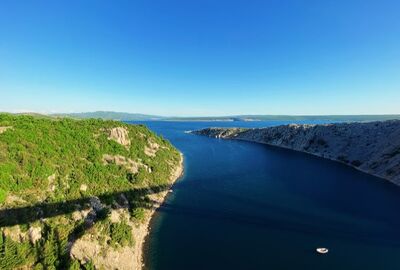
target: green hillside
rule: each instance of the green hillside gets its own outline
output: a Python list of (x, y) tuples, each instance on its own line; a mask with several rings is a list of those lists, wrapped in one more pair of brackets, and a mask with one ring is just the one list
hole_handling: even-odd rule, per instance
[[(120, 122), (97, 120), (48, 119), (22, 115), (0, 114), (0, 269), (11, 269), (23, 266), (36, 269), (90, 269), (93, 263), (71, 260), (69, 253), (70, 244), (87, 230), (96, 230), (98, 235), (104, 238), (98, 240), (116, 248), (133, 244), (135, 237), (126, 225), (130, 222), (140, 222), (146, 208), (152, 207), (148, 194), (168, 189), (171, 180), (171, 176), (180, 161), (180, 154), (169, 142), (153, 133), (142, 125), (128, 125)], [(130, 219), (115, 223), (110, 223), (109, 212), (115, 207), (124, 206), (131, 212)], [(85, 209), (91, 209), (84, 219), (74, 218), (74, 214), (83, 213)]]

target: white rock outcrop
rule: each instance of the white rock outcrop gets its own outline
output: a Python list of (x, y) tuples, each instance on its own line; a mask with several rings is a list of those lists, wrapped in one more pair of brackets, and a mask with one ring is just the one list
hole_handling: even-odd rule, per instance
[(40, 240), (42, 236), (42, 231), (41, 227), (30, 227), (28, 231), (29, 238), (31, 242), (33, 244)]
[(160, 146), (157, 143), (150, 140), (148, 140), (148, 146), (145, 146), (144, 153), (145, 151), (145, 154), (151, 157), (155, 157), (158, 150)]
[(118, 143), (128, 148), (131, 144), (130, 137), (129, 139), (129, 134), (127, 129), (123, 127), (115, 127), (117, 128), (113, 128), (109, 131), (109, 135), (108, 139), (111, 140), (113, 140)]

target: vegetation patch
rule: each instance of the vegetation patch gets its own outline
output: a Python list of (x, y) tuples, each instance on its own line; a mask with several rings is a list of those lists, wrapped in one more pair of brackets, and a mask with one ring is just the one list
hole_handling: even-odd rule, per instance
[(144, 221), (145, 217), (145, 209), (141, 207), (139, 207), (134, 209), (133, 208), (132, 214), (133, 215), (131, 215), (134, 220), (134, 221), (139, 222), (139, 223)]
[(109, 228), (110, 236), (111, 239), (110, 244), (115, 247), (122, 246), (120, 247), (129, 246), (133, 246), (134, 243), (132, 233), (132, 228), (124, 221), (117, 223), (112, 223)]
[[(134, 245), (131, 225), (124, 221), (114, 224), (108, 223), (109, 210), (116, 206), (128, 208), (128, 212), (133, 213), (135, 221), (143, 218), (144, 209), (152, 207), (152, 201), (147, 197), (151, 193), (156, 193), (168, 189), (171, 175), (180, 161), (179, 152), (166, 140), (152, 132), (142, 125), (130, 125), (119, 122), (94, 119), (80, 120), (38, 117), (23, 115), (0, 114), (0, 127), (11, 127), (0, 135), (0, 269), (11, 269), (21, 267), (36, 269), (94, 269), (92, 261), (78, 261), (70, 258), (68, 241), (72, 243), (84, 235), (93, 233), (99, 221), (108, 230), (101, 230), (102, 236), (115, 247)], [(19, 242), (4, 233), (8, 227), (18, 225), (21, 231), (25, 236)], [(148, 156), (145, 151), (149, 141), (159, 146), (154, 156)], [(104, 156), (118, 158), (122, 163), (104, 161)]]

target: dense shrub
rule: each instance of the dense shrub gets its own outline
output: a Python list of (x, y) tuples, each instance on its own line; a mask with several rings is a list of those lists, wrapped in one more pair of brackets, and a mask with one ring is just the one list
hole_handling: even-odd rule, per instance
[(132, 215), (131, 215), (134, 220), (138, 222), (143, 222), (145, 218), (145, 209), (144, 209), (140, 207), (136, 208), (135, 207), (132, 211)]
[[(94, 196), (99, 197), (104, 205), (112, 206), (123, 193), (129, 201), (130, 212), (134, 214), (134, 219), (142, 219), (142, 212), (133, 210), (139, 206), (148, 206), (150, 201), (146, 196), (146, 191), (167, 185), (172, 171), (179, 161), (179, 153), (169, 142), (153, 133), (143, 125), (130, 125), (119, 122), (95, 119), (79, 120), (37, 117), (22, 115), (0, 114), (0, 127), (7, 126), (12, 128), (0, 134), (0, 209), (25, 206), (35, 206), (34, 211), (26, 210), (19, 215), (5, 217), (8, 221), (13, 220), (20, 224), (29, 224), (22, 230), (27, 231), (32, 222), (43, 227), (42, 239), (33, 245), (27, 239), (20, 243), (12, 241), (10, 237), (5, 237), (0, 228), (0, 269), (9, 269), (28, 265), (34, 269), (93, 269), (92, 262), (82, 265), (75, 261), (70, 261), (69, 254), (66, 253), (69, 236), (79, 237), (85, 230), (84, 221), (74, 221), (71, 217), (72, 211), (83, 207), (89, 202), (84, 199)], [(117, 246), (132, 245), (133, 241), (132, 231), (127, 223), (110, 224), (108, 231), (112, 244)], [(150, 172), (141, 166), (137, 173), (132, 173), (128, 168), (114, 164), (105, 164), (102, 159), (104, 154), (111, 155), (121, 155), (130, 160), (139, 161), (153, 170)], [(108, 138), (109, 130), (115, 127), (123, 127), (127, 129), (132, 144), (127, 148)], [(160, 145), (156, 157), (148, 157), (144, 151), (149, 139)], [(107, 219), (108, 211), (106, 209), (97, 213), (96, 218), (100, 220)], [(49, 213), (57, 213), (40, 223), (39, 216)], [(37, 220), (27, 220), (31, 216), (38, 217)], [(9, 195), (11, 199), (6, 206), (6, 199)], [(84, 185), (85, 189), (80, 188)]]
[(129, 245), (127, 246), (132, 246), (134, 243), (132, 233), (132, 229), (125, 221), (118, 223), (112, 223), (110, 226), (110, 236), (111, 240), (110, 244), (115, 247), (121, 246), (123, 247)]

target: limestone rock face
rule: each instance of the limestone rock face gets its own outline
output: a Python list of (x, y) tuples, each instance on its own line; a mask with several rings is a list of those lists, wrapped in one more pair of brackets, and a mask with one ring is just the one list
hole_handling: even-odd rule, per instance
[(349, 165), (367, 173), (383, 178), (400, 185), (400, 120), (390, 120), (381, 122), (349, 123), (342, 123), (319, 125), (301, 125), (295, 124), (264, 128), (249, 129), (229, 128), (209, 128), (191, 132), (195, 134), (226, 139), (237, 139), (267, 144), (291, 149), (308, 153), (333, 160), (339, 161)]
[(148, 146), (145, 146), (145, 151), (144, 149), (145, 154), (151, 157), (155, 157), (158, 150), (160, 146), (157, 143), (150, 140), (148, 140)]
[(71, 252), (71, 257), (79, 260), (83, 262), (93, 261), (93, 263), (101, 269), (117, 269), (124, 270), (137, 269), (135, 266), (134, 255), (135, 257), (134, 251), (132, 247), (121, 247), (117, 250), (112, 248), (106, 248), (97, 241), (95, 239), (91, 239), (88, 235), (77, 240), (72, 247)]
[(126, 168), (129, 171), (134, 174), (138, 172), (140, 167), (144, 167), (147, 171), (151, 173), (151, 168), (145, 164), (144, 164), (139, 160), (135, 161), (129, 158), (119, 155), (110, 155), (106, 154), (104, 155), (103, 156), (103, 164), (105, 165), (114, 163), (118, 166), (122, 166)]
[(9, 237), (14, 241), (19, 243), (24, 241), (27, 237), (27, 233), (21, 231), (20, 226), (18, 225), (14, 225), (16, 226), (8, 227), (4, 228), (2, 232), (3, 232), (4, 236)]
[(129, 147), (131, 143), (130, 139), (129, 138), (128, 130), (126, 128), (120, 127), (115, 127), (117, 128), (112, 128), (110, 131), (108, 139), (111, 140), (113, 140), (118, 143), (126, 147)]
[(32, 242), (30, 243), (35, 243), (41, 239), (42, 235), (41, 230), (42, 232), (41, 227), (30, 227), (28, 232), (30, 241)]

